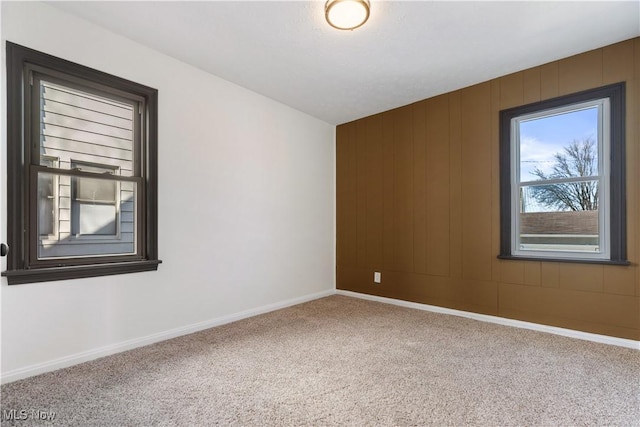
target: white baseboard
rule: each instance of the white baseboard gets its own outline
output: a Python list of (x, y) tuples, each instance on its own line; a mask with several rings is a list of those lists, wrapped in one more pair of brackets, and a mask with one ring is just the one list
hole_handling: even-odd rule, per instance
[(48, 361), (20, 368), (3, 373), (0, 379), (0, 383), (4, 384), (43, 373), (60, 369), (103, 357), (162, 341), (244, 319), (328, 296), (335, 294), (335, 288), (325, 291), (291, 299), (277, 303), (271, 304), (189, 325), (114, 344)]
[(545, 325), (500, 317), (469, 312), (430, 305), (406, 301), (342, 290), (337, 290), (336, 293), (340, 295), (352, 297), (395, 305), (410, 308), (444, 314), (453, 315), (481, 321), (520, 328), (550, 333), (557, 335), (589, 341), (640, 350), (640, 341), (638, 341), (602, 335)]

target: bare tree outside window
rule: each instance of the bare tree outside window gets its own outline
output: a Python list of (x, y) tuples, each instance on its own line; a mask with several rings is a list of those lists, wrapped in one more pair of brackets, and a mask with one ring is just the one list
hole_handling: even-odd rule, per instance
[[(558, 211), (590, 211), (598, 209), (598, 181), (594, 179), (574, 182), (568, 182), (531, 187), (531, 195), (539, 204)], [(542, 180), (549, 180), (569, 178), (594, 177), (598, 176), (597, 145), (593, 138), (586, 138), (582, 140), (574, 140), (565, 148), (563, 152), (559, 152), (554, 155), (554, 164), (551, 172), (547, 174), (537, 167), (530, 173)]]

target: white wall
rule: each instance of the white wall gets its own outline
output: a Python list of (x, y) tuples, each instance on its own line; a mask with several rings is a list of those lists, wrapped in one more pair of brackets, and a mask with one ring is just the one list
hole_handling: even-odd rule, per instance
[[(2, 95), (0, 165), (2, 169), (0, 208), (2, 241), (6, 241), (6, 153), (5, 44), (7, 40), (159, 89), (159, 255), (163, 262), (158, 271), (89, 279), (8, 286), (4, 277), (0, 285), (2, 377), (5, 382), (248, 315), (327, 294), (335, 290), (334, 172), (335, 158), (335, 127), (147, 48), (42, 3), (2, 2)], [(4, 257), (0, 269), (7, 268)]]

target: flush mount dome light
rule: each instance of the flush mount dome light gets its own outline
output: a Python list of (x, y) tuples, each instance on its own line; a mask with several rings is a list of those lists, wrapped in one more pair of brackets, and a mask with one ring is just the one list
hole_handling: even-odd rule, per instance
[(370, 11), (370, 5), (368, 0), (328, 0), (325, 5), (325, 16), (328, 23), (335, 28), (343, 30), (351, 30), (360, 27), (368, 20)]

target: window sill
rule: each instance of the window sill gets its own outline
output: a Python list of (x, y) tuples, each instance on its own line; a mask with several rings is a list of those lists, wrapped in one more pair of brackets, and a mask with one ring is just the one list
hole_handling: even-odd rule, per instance
[(56, 267), (49, 267), (20, 270), (2, 271), (2, 276), (7, 278), (9, 285), (43, 282), (93, 277), (150, 271), (157, 271), (158, 265), (163, 261), (157, 260), (138, 261), (109, 263), (89, 265)]
[(529, 261), (559, 262), (564, 263), (596, 264), (612, 265), (627, 266), (631, 265), (630, 261), (624, 260), (591, 259), (564, 258), (542, 257), (528, 257), (524, 256), (502, 255), (498, 255), (497, 258), (504, 260)]

